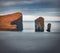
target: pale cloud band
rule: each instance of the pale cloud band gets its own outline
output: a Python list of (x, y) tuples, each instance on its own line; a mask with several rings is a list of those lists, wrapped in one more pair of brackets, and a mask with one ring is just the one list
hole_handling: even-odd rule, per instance
[[(40, 16), (35, 15), (34, 16), (32, 15), (24, 15), (23, 17), (23, 21), (35, 21), (35, 18), (36, 20), (39, 16), (40, 17)], [(60, 21), (60, 17), (55, 16), (41, 16), (41, 17), (42, 17), (46, 20), (44, 21)]]

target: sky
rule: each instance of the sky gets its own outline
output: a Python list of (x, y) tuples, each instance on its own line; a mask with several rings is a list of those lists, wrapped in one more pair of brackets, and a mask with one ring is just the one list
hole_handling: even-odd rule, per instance
[(0, 15), (4, 14), (8, 14), (16, 12), (21, 12), (23, 15), (23, 20), (26, 21), (32, 21), (36, 19), (41, 16), (45, 18), (46, 21), (60, 21), (60, 3), (59, 5), (60, 1), (60, 0), (0, 0)]

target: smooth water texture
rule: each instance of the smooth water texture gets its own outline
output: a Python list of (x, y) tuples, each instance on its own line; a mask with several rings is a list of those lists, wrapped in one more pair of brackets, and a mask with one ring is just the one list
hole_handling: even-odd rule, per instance
[[(51, 23), (51, 32), (60, 32), (60, 22), (58, 21), (45, 21), (44, 25), (45, 27), (44, 28), (44, 32), (48, 32), (46, 31), (47, 27), (47, 24), (50, 23)], [(35, 32), (35, 22), (33, 21), (23, 21), (23, 32)]]

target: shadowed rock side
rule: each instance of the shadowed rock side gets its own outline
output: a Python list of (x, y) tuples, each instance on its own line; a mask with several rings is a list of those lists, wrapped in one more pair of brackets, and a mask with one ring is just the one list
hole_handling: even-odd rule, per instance
[[(13, 13), (14, 14), (2, 15), (0, 16), (0, 30), (2, 30), (2, 31), (10, 31), (10, 30), (13, 30), (14, 31), (14, 30), (17, 30), (18, 27), (17, 27), (17, 25), (20, 27), (21, 30), (20, 31), (23, 30), (23, 27), (22, 27), (22, 13), (19, 12)], [(16, 20), (16, 23), (14, 24), (13, 25), (11, 23)], [(17, 24), (17, 23), (19, 23)], [(18, 21), (19, 20), (19, 21)], [(18, 25), (19, 24), (19, 25)]]
[(22, 17), (22, 15), (20, 18), (16, 20), (11, 22), (12, 25), (16, 24), (16, 29), (17, 27), (16, 31), (22, 31), (23, 29)]
[(42, 17), (40, 17), (36, 19), (35, 22), (35, 31), (38, 32), (43, 32), (44, 30), (44, 18)]

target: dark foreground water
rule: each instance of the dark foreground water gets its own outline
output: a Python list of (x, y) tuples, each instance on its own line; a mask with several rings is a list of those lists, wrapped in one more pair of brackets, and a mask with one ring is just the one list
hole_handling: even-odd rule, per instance
[(46, 32), (37, 32), (31, 33), (33, 32), (28, 33), (18, 32), (12, 32), (4, 31), (0, 31), (0, 53), (60, 53), (60, 33), (58, 32), (48, 32), (50, 33)]
[[(47, 24), (50, 23), (51, 23), (51, 32), (60, 32), (60, 22), (58, 21), (45, 21), (44, 26), (45, 26), (44, 29), (45, 29), (44, 32), (48, 32), (46, 31), (47, 27)], [(23, 24), (23, 32), (35, 32), (35, 22), (33, 21), (24, 21)]]

